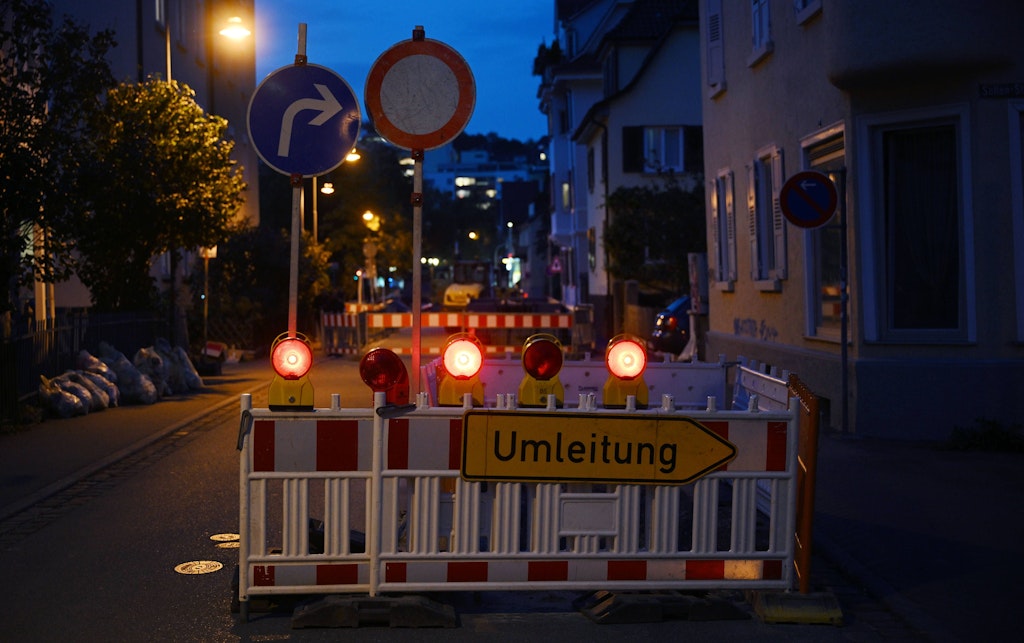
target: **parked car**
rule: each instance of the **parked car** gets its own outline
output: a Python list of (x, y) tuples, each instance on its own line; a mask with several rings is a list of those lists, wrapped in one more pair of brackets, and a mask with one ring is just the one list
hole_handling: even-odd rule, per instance
[(655, 326), (648, 344), (648, 350), (677, 355), (683, 351), (690, 338), (690, 323), (688, 313), (691, 307), (691, 301), (689, 296), (684, 296), (672, 302), (655, 316)]

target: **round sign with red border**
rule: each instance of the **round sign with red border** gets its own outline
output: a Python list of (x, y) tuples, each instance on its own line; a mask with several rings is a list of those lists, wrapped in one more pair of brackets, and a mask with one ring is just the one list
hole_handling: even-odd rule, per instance
[(784, 183), (779, 193), (780, 207), (789, 222), (801, 228), (810, 229), (822, 226), (832, 218), (838, 202), (838, 195), (834, 184), (828, 176), (816, 171), (803, 171), (795, 174)]
[(390, 48), (375, 61), (368, 76), (364, 93), (367, 109), (379, 134), (395, 145), (412, 150), (427, 150), (439, 147), (454, 139), (467, 125), (475, 107), (475, 82), (468, 64), (455, 50), (441, 42), (425, 38), (403, 41)]

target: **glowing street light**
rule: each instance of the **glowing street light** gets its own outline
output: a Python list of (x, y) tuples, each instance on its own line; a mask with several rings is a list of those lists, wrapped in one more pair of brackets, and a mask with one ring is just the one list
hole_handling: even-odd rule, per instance
[(228, 26), (220, 30), (218, 34), (236, 40), (248, 37), (252, 32), (242, 24), (242, 19), (236, 15), (228, 19)]

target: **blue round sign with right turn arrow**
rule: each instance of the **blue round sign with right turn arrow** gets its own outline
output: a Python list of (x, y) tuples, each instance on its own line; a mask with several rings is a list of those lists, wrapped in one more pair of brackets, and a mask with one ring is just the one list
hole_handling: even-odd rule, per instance
[(348, 83), (331, 69), (312, 64), (298, 64), (277, 69), (266, 77), (256, 89), (249, 103), (247, 121), (249, 135), (259, 156), (273, 169), (285, 175), (319, 176), (339, 166), (357, 142), (360, 124), (360, 113), (357, 99)]

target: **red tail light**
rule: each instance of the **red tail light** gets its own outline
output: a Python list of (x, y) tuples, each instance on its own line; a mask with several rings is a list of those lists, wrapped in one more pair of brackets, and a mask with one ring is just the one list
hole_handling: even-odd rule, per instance
[(312, 351), (308, 340), (304, 335), (298, 334), (291, 336), (283, 334), (275, 340), (271, 354), (271, 363), (275, 373), (287, 380), (293, 380), (301, 378), (310, 370), (312, 363)]
[(537, 334), (529, 338), (524, 345), (522, 356), (522, 361), (524, 369), (529, 375), (539, 380), (549, 380), (560, 372), (563, 364), (563, 356), (561, 346), (554, 336), (547, 334)]
[(620, 335), (610, 341), (606, 353), (605, 361), (609, 372), (616, 377), (625, 380), (631, 380), (643, 374), (646, 366), (646, 352), (641, 341), (637, 338)]
[(675, 330), (677, 326), (677, 318), (674, 316), (669, 316), (666, 320), (666, 326), (668, 330)]

